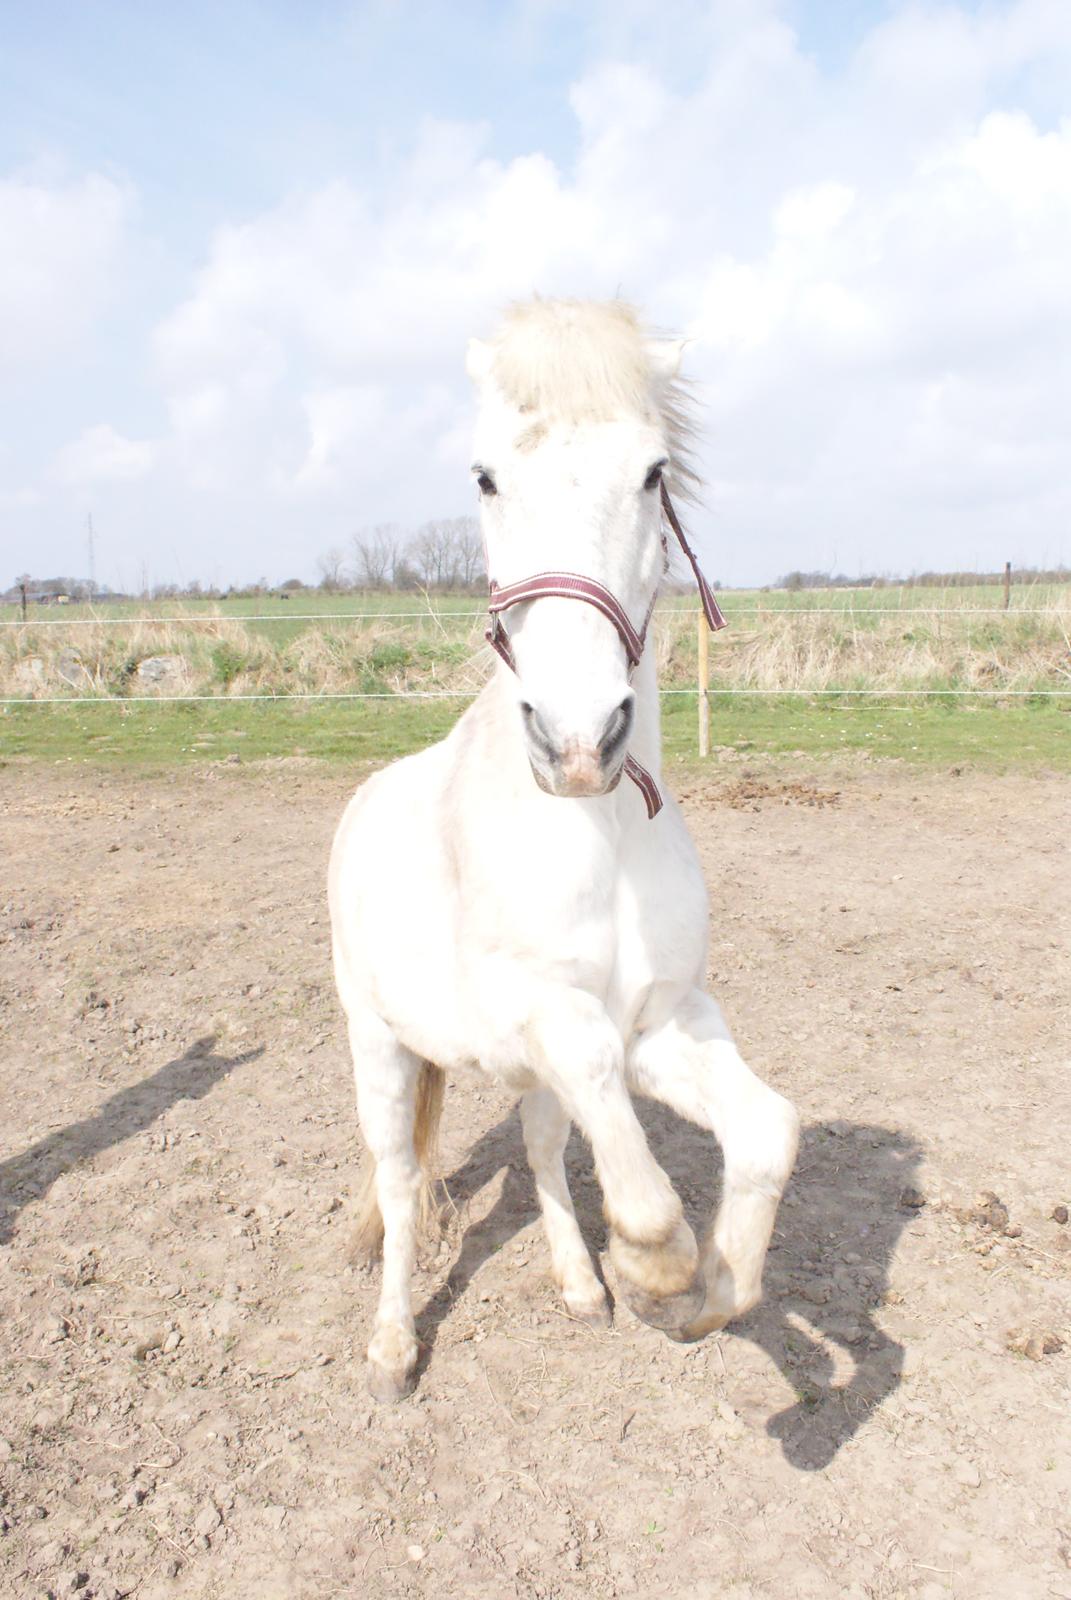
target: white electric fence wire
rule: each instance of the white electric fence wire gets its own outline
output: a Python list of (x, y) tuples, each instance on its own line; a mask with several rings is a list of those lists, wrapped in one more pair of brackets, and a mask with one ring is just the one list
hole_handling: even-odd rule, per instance
[[(297, 622), (426, 620), (440, 624), (452, 620), (473, 620), (487, 616), (486, 609), (467, 611), (373, 611), (330, 613), (213, 614), (179, 613), (171, 616), (91, 617), (33, 617), (0, 620), (0, 627), (88, 627), (179, 626), (230, 623), (292, 623)], [(851, 605), (840, 607), (745, 607), (725, 610), (726, 618), (788, 616), (795, 618), (817, 616), (840, 616), (853, 619), (864, 616), (890, 616), (902, 622), (913, 616), (954, 616), (959, 617), (1052, 615), (1056, 607), (1013, 606), (1009, 608), (881, 606), (856, 607)], [(691, 607), (662, 606), (655, 610), (655, 617), (692, 615)]]
[[(225, 706), (245, 702), (271, 702), (282, 706), (312, 701), (425, 701), (474, 699), (482, 691), (470, 689), (453, 691), (307, 692), (293, 694), (177, 695), (17, 697), (0, 697), (0, 706), (25, 705), (106, 705), (117, 707), (148, 703), (158, 708), (176, 704), (209, 703)], [(811, 688), (720, 688), (712, 685), (708, 691), (710, 698), (723, 696), (808, 697), (876, 697), (890, 700), (925, 697), (1020, 698), (1034, 699), (1071, 696), (1071, 686), (1065, 689), (969, 689)], [(666, 696), (696, 695), (695, 688), (662, 688), (659, 693)]]
[[(452, 611), (427, 609), (415, 611), (316, 612), (233, 615), (181, 613), (167, 617), (119, 617), (0, 619), (2, 627), (129, 627), (133, 626), (244, 623), (431, 620), (440, 623), (451, 620), (473, 620), (487, 615), (484, 610)], [(109, 705), (258, 702), (448, 700), (474, 699), (479, 690), (450, 691), (308, 692), (295, 694), (177, 695), (110, 696), (0, 697), (0, 705)], [(983, 608), (968, 606), (952, 607), (846, 606), (838, 607), (752, 607), (729, 611), (729, 618), (789, 616), (795, 619), (826, 615), (855, 619), (864, 616), (893, 616), (901, 623), (913, 616), (1002, 617), (1051, 614), (1052, 607)], [(1071, 695), (1071, 688), (1020, 690), (1002, 689), (768, 688), (733, 688), (711, 685), (709, 694), (766, 697), (801, 696), (862, 696), (892, 699), (908, 697), (1053, 698)], [(655, 616), (686, 616), (692, 614), (692, 607), (662, 606)], [(689, 688), (663, 688), (662, 695), (689, 695), (697, 692)]]

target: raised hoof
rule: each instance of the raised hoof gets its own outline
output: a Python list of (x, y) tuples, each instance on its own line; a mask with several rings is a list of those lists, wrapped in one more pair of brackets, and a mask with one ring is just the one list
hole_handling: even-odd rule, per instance
[(415, 1366), (409, 1370), (394, 1370), (383, 1367), (369, 1359), (367, 1366), (369, 1391), (374, 1399), (381, 1404), (392, 1404), (400, 1402), (410, 1396), (416, 1387), (417, 1375)]
[(731, 1319), (729, 1314), (709, 1314), (703, 1313), (693, 1321), (674, 1330), (667, 1330), (669, 1337), (679, 1343), (696, 1343), (713, 1332), (720, 1331)]
[(713, 1265), (708, 1257), (706, 1264), (710, 1287), (706, 1300), (697, 1316), (674, 1336), (682, 1342), (695, 1342), (723, 1328), (731, 1321), (742, 1317), (757, 1304), (761, 1296), (760, 1289), (738, 1291), (733, 1273), (723, 1260)]
[(656, 1297), (619, 1275), (618, 1287), (629, 1309), (643, 1322), (667, 1334), (674, 1335), (695, 1321), (706, 1301), (706, 1284), (701, 1270), (697, 1270), (695, 1278), (689, 1287), (677, 1293)]

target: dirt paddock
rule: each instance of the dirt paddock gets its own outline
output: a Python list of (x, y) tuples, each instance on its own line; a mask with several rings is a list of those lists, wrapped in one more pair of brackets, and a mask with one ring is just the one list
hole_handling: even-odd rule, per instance
[[(456, 1211), (416, 1286), (426, 1363), (416, 1397), (394, 1410), (372, 1406), (362, 1364), (377, 1283), (346, 1265), (347, 1217), (361, 1159), (346, 1050), (330, 977), (323, 873), (330, 836), (352, 781), (345, 771), (297, 762), (204, 768), (156, 779), (12, 764), (0, 772), (4, 883), (0, 891), (0, 1327), (0, 1591), (3, 1595), (327, 1600), (335, 1596), (926, 1597), (1071, 1597), (1071, 1361), (1069, 1177), (1069, 814), (1066, 781), (880, 769), (719, 768), (683, 787), (712, 888), (711, 979), (752, 1062), (802, 1108), (806, 1137), (769, 1262), (764, 1305), (726, 1333), (690, 1347), (673, 1344), (619, 1310), (612, 1333), (571, 1322), (556, 1300), (515, 1112), (506, 1098), (471, 1080), (448, 1089), (443, 1168)], [(718, 1158), (707, 1136), (650, 1107), (649, 1136), (695, 1218), (707, 1212), (718, 1187)], [(582, 1225), (596, 1250), (604, 1238), (588, 1152), (574, 1139), (569, 1162)]]

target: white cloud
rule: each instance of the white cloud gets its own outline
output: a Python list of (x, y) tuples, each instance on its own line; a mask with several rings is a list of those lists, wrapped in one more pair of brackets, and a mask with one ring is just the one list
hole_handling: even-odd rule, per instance
[(0, 510), (7, 511), (20, 511), (40, 504), (42, 500), (41, 490), (28, 486), (24, 486), (20, 488), (4, 489), (0, 490)]
[[(376, 193), (339, 179), (216, 232), (187, 298), (159, 322), (152, 357), (170, 432), (157, 449), (96, 425), (64, 453), (66, 475), (147, 481), (166, 504), (196, 503), (189, 539), (213, 561), (240, 519), (256, 530), (256, 546), (231, 545), (232, 574), (295, 565), (298, 525), (308, 572), (317, 552), (363, 521), (415, 519), (464, 507), (468, 393), (461, 371), (465, 336), (486, 329), (501, 302), (525, 293), (624, 294), (694, 339), (688, 358), (707, 403), (712, 516), (697, 526), (713, 571), (730, 582), (769, 577), (794, 565), (884, 569), (1052, 558), (1064, 549), (1071, 502), (1064, 459), (1071, 417), (1066, 364), (1071, 342), (1071, 122), (1048, 125), (1024, 108), (1031, 84), (1071, 83), (1071, 12), (1061, 0), (1020, 0), (995, 10), (907, 5), (871, 33), (842, 72), (825, 78), (774, 5), (677, 6), (693, 68), (686, 92), (621, 46), (571, 88), (578, 143), (568, 171), (538, 151), (508, 162), (494, 158), (486, 126), (423, 122), (408, 159)], [(95, 218), (89, 277), (100, 290), (122, 221), (122, 193), (90, 179), (38, 230), (55, 285), (69, 284), (79, 202)]]
[(158, 451), (154, 442), (133, 440), (123, 436), (108, 424), (98, 424), (87, 429), (61, 451), (56, 464), (58, 478), (65, 483), (78, 487), (111, 482), (130, 482), (143, 478), (152, 470)]
[(123, 240), (128, 206), (127, 194), (116, 182), (95, 174), (74, 182), (53, 185), (17, 178), (0, 181), (0, 346), (4, 362), (33, 367), (53, 359), (89, 329), (111, 297)]
[(309, 440), (304, 458), (290, 481), (291, 486), (299, 490), (329, 488), (340, 480), (347, 460), (357, 452), (373, 450), (387, 423), (382, 392), (372, 387), (338, 386), (308, 393), (301, 398), (306, 418)]

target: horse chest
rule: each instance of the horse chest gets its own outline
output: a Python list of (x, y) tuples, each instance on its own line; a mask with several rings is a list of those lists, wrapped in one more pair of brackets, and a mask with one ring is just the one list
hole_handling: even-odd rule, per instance
[(584, 990), (606, 1000), (615, 996), (614, 1010), (630, 1011), (638, 993), (679, 971), (690, 975), (702, 943), (702, 904), (697, 900), (700, 920), (691, 914), (690, 897), (676, 873), (635, 872), (618, 855), (608, 855), (595, 869), (588, 860), (582, 867), (566, 858), (527, 863), (509, 875), (507, 888), (500, 878), (484, 892), (468, 898), (457, 948), (461, 959), (479, 970), (487, 959), (512, 961), (538, 976)]

